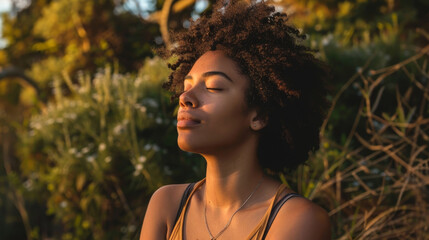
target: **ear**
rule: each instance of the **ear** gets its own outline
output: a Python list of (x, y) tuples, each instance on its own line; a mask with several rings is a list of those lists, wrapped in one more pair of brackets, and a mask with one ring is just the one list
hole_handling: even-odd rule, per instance
[(267, 125), (268, 121), (268, 117), (263, 115), (259, 113), (258, 112), (257, 110), (253, 110), (252, 113), (252, 115), (250, 123), (250, 128), (255, 131), (258, 131), (262, 129)]

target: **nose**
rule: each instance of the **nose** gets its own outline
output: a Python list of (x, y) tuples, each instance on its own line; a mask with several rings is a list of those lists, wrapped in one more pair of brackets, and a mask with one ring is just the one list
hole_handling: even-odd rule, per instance
[(198, 101), (192, 89), (189, 90), (184, 92), (180, 95), (179, 99), (179, 103), (180, 107), (185, 108), (194, 108), (198, 107)]

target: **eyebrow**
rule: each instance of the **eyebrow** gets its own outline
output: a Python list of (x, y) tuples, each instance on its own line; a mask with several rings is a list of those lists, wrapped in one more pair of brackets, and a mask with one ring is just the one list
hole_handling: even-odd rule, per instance
[[(233, 82), (231, 78), (226, 74), (222, 72), (218, 71), (208, 71), (210, 72), (206, 72), (202, 74), (202, 78), (206, 78), (214, 75), (219, 75), (223, 77), (232, 82)], [(183, 79), (192, 79), (192, 76), (188, 75)]]

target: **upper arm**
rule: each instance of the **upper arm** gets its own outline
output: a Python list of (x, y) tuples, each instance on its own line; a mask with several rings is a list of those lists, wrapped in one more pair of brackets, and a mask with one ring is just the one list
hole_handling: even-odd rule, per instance
[(331, 229), (329, 217), (326, 211), (317, 205), (306, 199), (302, 198), (292, 198), (280, 210), (267, 236), (267, 239), (277, 239), (300, 240), (327, 240), (331, 239)]
[(142, 228), (141, 230), (140, 239), (149, 240), (155, 240), (166, 239), (168, 232), (172, 230), (172, 225), (176, 216), (176, 214), (180, 204), (181, 195), (183, 194), (184, 188), (182, 185), (168, 185), (158, 189), (152, 196), (149, 202), (144, 219)]

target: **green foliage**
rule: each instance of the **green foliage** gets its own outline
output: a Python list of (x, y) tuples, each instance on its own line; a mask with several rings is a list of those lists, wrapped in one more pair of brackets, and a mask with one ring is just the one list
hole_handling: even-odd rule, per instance
[(154, 39), (160, 33), (155, 24), (144, 21), (129, 12), (117, 10), (121, 7), (121, 2), (110, 0), (87, 1), (81, 0), (61, 0), (57, 1), (43, 0), (35, 0), (26, 8), (16, 13), (16, 16), (7, 13), (3, 14), (3, 30), (2, 37), (6, 39), (7, 45), (1, 52), (0, 66), (12, 65), (26, 70), (27, 74), (35, 80), (45, 92), (45, 96), (50, 96), (50, 89), (54, 77), (58, 77), (64, 72), (74, 76), (77, 71), (84, 70), (94, 73), (98, 69), (108, 63), (119, 62), (119, 71), (136, 71), (141, 67), (141, 63), (144, 58), (153, 55), (151, 48), (155, 46)]
[[(176, 105), (170, 103), (170, 96), (160, 89), (160, 84), (165, 81), (169, 71), (160, 59), (155, 58), (146, 61), (144, 66), (136, 76), (118, 74), (107, 67), (92, 79), (82, 73), (79, 77), (79, 84), (73, 84), (66, 75), (63, 80), (55, 79), (55, 101), (50, 103), (42, 113), (34, 115), (29, 122), (29, 129), (21, 135), (22, 142), (20, 149), (22, 175), (32, 183), (26, 194), (35, 194), (46, 200), (47, 214), (55, 216), (55, 223), (63, 226), (64, 230), (58, 233), (65, 239), (103, 239), (132, 238), (138, 234), (147, 201), (154, 190), (165, 184), (175, 181), (184, 181), (195, 179), (201, 176), (204, 165), (185, 157), (176, 147), (176, 133), (173, 113)], [(64, 86), (71, 92), (68, 96), (64, 95)]]

